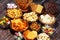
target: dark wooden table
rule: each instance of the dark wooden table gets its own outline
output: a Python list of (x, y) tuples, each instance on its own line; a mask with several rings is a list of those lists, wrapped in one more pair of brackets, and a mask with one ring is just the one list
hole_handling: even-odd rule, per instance
[[(56, 17), (57, 21), (56, 25), (55, 23), (56, 30), (54, 34), (52, 35), (51, 40), (60, 40), (60, 0), (55, 0), (55, 2), (58, 6), (58, 11), (59, 15)], [(0, 30), (0, 40), (14, 40), (13, 36), (10, 31), (10, 29), (5, 30), (1, 29)], [(6, 4), (14, 1), (10, 0), (0, 0), (0, 17), (4, 16), (5, 14), (6, 16)], [(53, 1), (54, 0), (52, 0), (52, 1)]]

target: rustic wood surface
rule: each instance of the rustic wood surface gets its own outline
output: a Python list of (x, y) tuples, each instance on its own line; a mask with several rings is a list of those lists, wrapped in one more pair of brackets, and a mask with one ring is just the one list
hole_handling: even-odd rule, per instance
[[(56, 30), (52, 36), (51, 35), (51, 40), (60, 40), (60, 4), (60, 0), (55, 0), (55, 1), (58, 6), (58, 11), (59, 15), (56, 17), (57, 21), (56, 25), (55, 23)], [(3, 30), (0, 29), (0, 40), (14, 40), (13, 35), (11, 33), (9, 29), (5, 30), (1, 29)], [(1, 17), (5, 15), (6, 15), (6, 4), (14, 1), (10, 0), (0, 0), (0, 17)]]

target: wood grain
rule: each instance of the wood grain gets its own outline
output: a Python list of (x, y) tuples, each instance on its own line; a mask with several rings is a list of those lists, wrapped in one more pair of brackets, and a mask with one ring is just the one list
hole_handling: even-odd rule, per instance
[[(51, 35), (51, 40), (60, 40), (60, 13), (59, 14), (56, 18), (57, 19), (57, 23), (55, 24), (56, 26), (56, 30), (52, 36)], [(5, 30), (1, 29), (3, 30), (0, 30), (0, 40), (14, 40), (13, 36), (10, 31), (9, 29)], [(0, 18), (5, 15), (6, 15), (6, 4), (12, 2), (11, 0), (0, 0)], [(57, 9), (60, 11), (60, 9), (59, 10), (60, 6), (59, 8)], [(58, 5), (59, 7), (60, 5)], [(58, 22), (58, 26), (57, 24)]]

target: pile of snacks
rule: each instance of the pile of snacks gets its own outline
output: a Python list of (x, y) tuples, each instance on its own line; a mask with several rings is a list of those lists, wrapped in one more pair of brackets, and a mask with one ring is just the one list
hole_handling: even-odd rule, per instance
[(32, 21), (30, 22), (35, 21), (39, 18), (38, 17), (37, 14), (35, 12), (31, 12), (29, 13), (24, 13), (23, 18), (28, 21)]
[(12, 20), (11, 21), (11, 28), (16, 31), (23, 31), (27, 29), (28, 27), (27, 23), (28, 24), (27, 22), (23, 20), (23, 21), (20, 19), (14, 19)]
[(10, 21), (5, 15), (4, 17), (0, 19), (0, 27), (3, 28), (8, 28), (9, 23), (10, 25)]
[(22, 16), (22, 13), (20, 9), (8, 9), (7, 11), (7, 15), (12, 18), (17, 18)]
[[(50, 9), (51, 8), (52, 9), (53, 8), (53, 10), (52, 11), (54, 11), (53, 13), (55, 13), (55, 10), (54, 10), (55, 8), (53, 8), (53, 5), (52, 8), (51, 8), (51, 6), (52, 4), (50, 4), (50, 6), (47, 6), (47, 9), (46, 9), (46, 6), (45, 5), (43, 6), (44, 5), (38, 4), (33, 2), (33, 0), (19, 0), (20, 1), (16, 0), (16, 4), (15, 3), (9, 3), (7, 4), (7, 10), (6, 11), (7, 11), (7, 15), (6, 16), (7, 16), (7, 18), (5, 16), (4, 19), (0, 21), (0, 23), (1, 25), (4, 25), (4, 24), (6, 25), (9, 24), (11, 29), (12, 29), (17, 32), (16, 32), (14, 36), (16, 40), (23, 40), (23, 37), (25, 40), (36, 40), (37, 39), (37, 40), (50, 40), (50, 37), (49, 36), (53, 34), (55, 29), (51, 27), (56, 22), (56, 19), (54, 15), (52, 15), (52, 12), (49, 10), (48, 9)], [(50, 11), (51, 14), (48, 14), (48, 11)], [(25, 11), (25, 10), (30, 10), (30, 11)], [(44, 9), (45, 8), (45, 11), (43, 12)], [(23, 12), (22, 10), (24, 10)], [(48, 10), (47, 12), (46, 10)], [(49, 26), (47, 26), (48, 24)], [(42, 32), (40, 32), (41, 30)], [(16, 4), (18, 4), (16, 5)], [(17, 6), (17, 5), (19, 5)], [(9, 21), (9, 20), (11, 20)], [(44, 24), (42, 25), (42, 24)], [(48, 5), (48, 4), (47, 4)], [(43, 13), (42, 12), (43, 12)], [(46, 12), (46, 13), (45, 13)], [(42, 13), (42, 14), (41, 13)]]
[(42, 33), (38, 35), (37, 40), (50, 40), (50, 38), (46, 33)]
[(53, 15), (45, 14), (46, 15), (41, 15), (39, 19), (39, 21), (43, 22), (42, 23), (50, 25), (55, 23), (55, 17)]
[(29, 5), (34, 1), (32, 0), (15, 0), (16, 4), (22, 9), (23, 12), (29, 11), (28, 10)]
[(41, 28), (41, 24), (39, 24), (36, 22), (32, 22), (30, 26), (31, 30), (39, 31)]
[(39, 4), (33, 3), (32, 4), (31, 2), (30, 7), (32, 11), (38, 13), (36, 14), (41, 14), (42, 10), (43, 10), (43, 6)]
[(33, 40), (37, 37), (37, 32), (36, 31), (32, 31), (28, 30), (24, 32), (23, 33), (25, 40), (29, 39), (28, 40), (30, 39)]
[(16, 9), (17, 7), (18, 6), (12, 3), (11, 4), (7, 4), (7, 9), (8, 7), (7, 12), (7, 16), (9, 16), (11, 18), (18, 18), (22, 16), (22, 12), (21, 9)]
[(51, 26), (46, 25), (42, 27), (42, 31), (48, 34), (53, 34), (53, 33), (55, 29), (50, 27)]

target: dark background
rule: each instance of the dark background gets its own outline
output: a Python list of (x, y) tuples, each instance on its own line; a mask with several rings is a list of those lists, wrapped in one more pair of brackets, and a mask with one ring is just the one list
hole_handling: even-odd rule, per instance
[[(59, 13), (57, 17), (56, 16), (57, 21), (54, 26), (56, 27), (56, 30), (52, 36), (51, 35), (51, 40), (60, 40), (60, 0), (54, 0), (55, 3), (57, 4), (58, 12)], [(14, 40), (13, 36), (10, 31), (9, 29), (5, 30), (1, 29), (3, 30), (0, 29), (0, 40)], [(15, 2), (12, 0), (0, 0), (0, 15), (1, 19), (5, 14), (6, 16), (6, 4), (8, 3)], [(34, 0), (34, 2), (42, 4), (45, 3), (43, 2), (48, 0), (43, 0), (42, 2), (38, 2), (41, 0)], [(53, 0), (52, 0), (52, 1), (53, 1)]]

